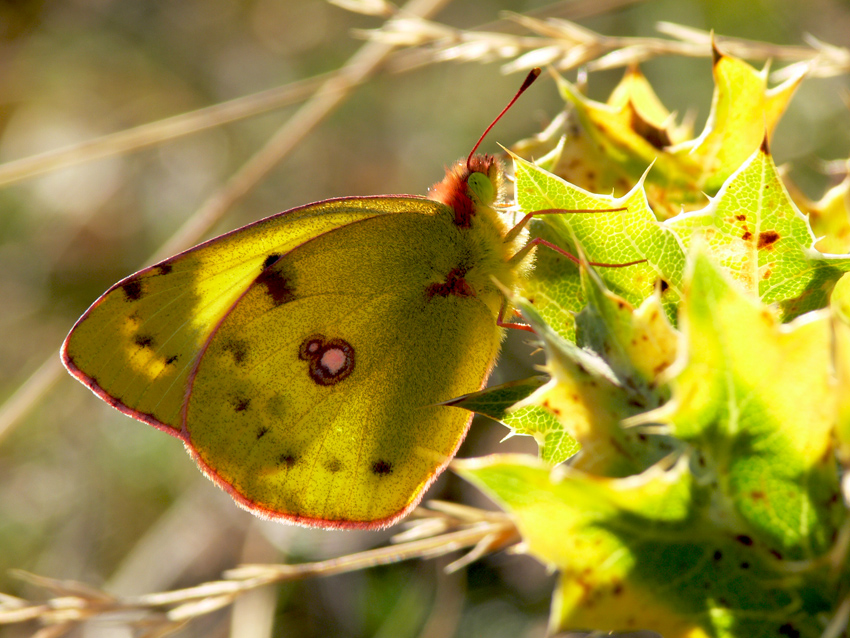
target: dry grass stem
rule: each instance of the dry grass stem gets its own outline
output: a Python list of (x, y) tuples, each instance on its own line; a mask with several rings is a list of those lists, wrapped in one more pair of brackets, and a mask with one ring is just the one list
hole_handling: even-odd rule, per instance
[(189, 588), (134, 596), (114, 596), (75, 581), (52, 579), (24, 572), (16, 572), (18, 577), (41, 589), (51, 593), (53, 597), (45, 601), (31, 601), (0, 594), (0, 625), (39, 621), (47, 630), (58, 631), (60, 635), (74, 626), (92, 619), (126, 623), (147, 628), (154, 635), (163, 635), (181, 626), (187, 621), (230, 605), (245, 593), (274, 584), (308, 578), (329, 576), (419, 558), (430, 558), (472, 548), (467, 556), (447, 567), (448, 572), (488, 553), (503, 549), (519, 542), (519, 533), (511, 519), (505, 514), (467, 508), (453, 510), (438, 505), (429, 509), (419, 508), (411, 524), (415, 527), (439, 521), (443, 532), (438, 535), (399, 543), (329, 560), (299, 564), (243, 565), (224, 573), (223, 580), (209, 582)]
[[(693, 57), (711, 57), (712, 33), (669, 23), (659, 23), (658, 30), (668, 38), (605, 36), (566, 20), (555, 18), (540, 19), (511, 13), (510, 18), (534, 35), (527, 36), (491, 31), (462, 30), (436, 22), (411, 18), (390, 21), (378, 29), (357, 32), (363, 37), (400, 46), (429, 47), (421, 56), (420, 63), (443, 61), (485, 62), (511, 60), (502, 67), (505, 72), (524, 71), (536, 66), (549, 65), (563, 71), (585, 66), (590, 71), (628, 66), (666, 55)], [(782, 46), (764, 42), (716, 36), (716, 41), (722, 50), (734, 56), (752, 60), (774, 60), (793, 63), (806, 65), (810, 75), (824, 77), (850, 72), (850, 50), (821, 42), (809, 36), (807, 46)], [(782, 70), (782, 76), (790, 72)]]
[(201, 131), (257, 115), (305, 100), (335, 73), (309, 78), (189, 112), (78, 143), (0, 164), (0, 186), (6, 185), (91, 161), (117, 155), (122, 155)]

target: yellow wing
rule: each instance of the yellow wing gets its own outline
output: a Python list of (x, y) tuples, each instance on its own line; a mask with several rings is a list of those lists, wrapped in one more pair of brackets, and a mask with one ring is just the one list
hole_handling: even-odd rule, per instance
[(192, 375), (185, 416), (185, 439), (204, 470), (242, 505), (261, 515), (328, 527), (376, 527), (390, 524), (407, 513), (457, 450), (469, 424), (467, 412), (434, 404), (480, 388), (493, 364), (501, 338), (492, 309), (463, 282), (463, 275), (479, 264), (468, 230), (457, 228), (450, 208), (431, 202), (408, 199), (409, 212), (361, 219), (301, 244), (260, 273), (212, 333)]
[(63, 344), (62, 359), (68, 370), (108, 403), (129, 415), (179, 436), (182, 408), (186, 397), (189, 374), (214, 328), (268, 264), (302, 243), (334, 229), (373, 216), (412, 210), (432, 210), (435, 204), (422, 199), (401, 198), (349, 198), (327, 201), (295, 209), (267, 218), (211, 240), (124, 279), (101, 296), (78, 321)]

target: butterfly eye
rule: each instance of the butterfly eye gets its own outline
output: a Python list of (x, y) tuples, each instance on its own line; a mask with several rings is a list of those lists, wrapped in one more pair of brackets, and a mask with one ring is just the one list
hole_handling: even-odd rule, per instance
[(489, 204), (493, 202), (496, 194), (494, 185), (490, 178), (482, 172), (473, 172), (468, 177), (467, 182), (470, 193), (476, 198), (479, 203), (485, 204)]

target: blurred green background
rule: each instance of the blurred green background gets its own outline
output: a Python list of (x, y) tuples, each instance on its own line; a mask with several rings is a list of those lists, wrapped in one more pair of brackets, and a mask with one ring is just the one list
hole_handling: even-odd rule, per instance
[[(359, 551), (386, 541), (388, 533), (338, 533), (296, 528), (256, 520), (200, 475), (175, 439), (115, 412), (65, 375), (14, 427), (0, 433), (0, 592), (32, 598), (43, 594), (9, 575), (10, 568), (83, 581), (123, 595), (200, 584), (239, 562), (307, 561)], [(0, 3), (0, 160), (7, 161), (337, 69), (362, 45), (350, 30), (378, 27), (381, 19), (353, 14), (318, 0), (45, 0)], [(132, 153), (32, 179), (0, 189), (0, 401), (7, 400), (44, 361), (54, 356), (75, 319), (112, 283), (136, 270), (294, 111), (292, 107)], [(423, 192), (442, 176), (443, 166), (464, 155), (522, 79), (500, 74), (499, 63), (427, 65), (403, 74), (380, 74), (355, 91), (221, 221), (209, 236), (297, 205), (334, 196)], [(272, 608), (274, 636), (544, 636), (553, 577), (531, 558), (499, 553), (451, 577), (440, 574), (441, 562), (410, 563), (280, 587), (243, 603), (236, 612), (219, 611), (189, 625), (180, 636), (259, 636)], [(454, 0), (436, 18), (461, 29), (497, 22), (505, 10), (580, 19), (578, 23), (608, 35), (654, 35), (659, 20), (780, 44), (800, 44), (805, 32), (838, 46), (850, 46), (850, 3), (826, 0), (756, 2), (676, 0), (601, 3), (488, 0)], [(848, 78), (806, 80), (776, 133), (772, 152), (809, 196), (816, 199), (834, 179), (822, 174), (820, 162), (850, 155), (850, 116), (842, 100)], [(699, 131), (708, 112), (712, 88), (709, 59), (662, 58), (642, 66), (670, 110), (695, 111)], [(561, 108), (551, 81), (545, 78), (528, 93), (481, 147), (488, 152), (541, 130)], [(497, 451), (536, 451), (530, 438), (498, 443), (507, 431), (498, 424), (476, 420), (461, 457)], [(523, 337), (511, 334), (493, 383), (528, 375), (535, 360)], [(488, 507), (484, 498), (447, 475), (427, 495)], [(603, 100), (622, 72), (591, 74), (588, 94)], [(118, 625), (97, 625), (73, 635), (131, 636)], [(0, 628), (1, 636), (30, 636), (36, 625)]]

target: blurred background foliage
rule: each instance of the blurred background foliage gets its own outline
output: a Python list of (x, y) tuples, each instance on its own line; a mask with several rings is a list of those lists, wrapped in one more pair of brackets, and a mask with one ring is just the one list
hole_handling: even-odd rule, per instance
[[(0, 434), (0, 592), (35, 598), (40, 593), (9, 574), (10, 568), (83, 581), (116, 593), (133, 594), (191, 585), (210, 579), (239, 562), (306, 561), (354, 552), (385, 542), (389, 533), (343, 533), (301, 529), (256, 520), (201, 476), (175, 440), (115, 412), (66, 376), (13, 428)], [(379, 27), (380, 19), (350, 13), (318, 0), (22, 0), (0, 2), (0, 160), (7, 161), (337, 69), (362, 45), (350, 30)], [(294, 106), (136, 152), (32, 179), (0, 189), (0, 401), (7, 399), (58, 347), (76, 318), (106, 287), (135, 270), (293, 113)], [(216, 233), (300, 204), (335, 196), (423, 192), (442, 176), (443, 166), (464, 154), (517, 87), (521, 76), (502, 76), (498, 64), (432, 64), (401, 74), (380, 74), (356, 90), (218, 224)], [(460, 574), (444, 576), (439, 562), (410, 563), (289, 585), (250, 595), (233, 610), (218, 611), (186, 627), (180, 636), (269, 635), (301, 636), (544, 636), (553, 579), (532, 559), (502, 553), (475, 564)], [(659, 20), (780, 44), (800, 44), (805, 32), (838, 46), (850, 45), (850, 3), (833, 0), (748, 2), (699, 0), (578, 2), (454, 0), (436, 18), (458, 28), (492, 27), (504, 10), (567, 18), (607, 35), (652, 35)], [(834, 179), (822, 172), (821, 161), (849, 156), (848, 110), (840, 97), (848, 78), (805, 81), (776, 133), (773, 150), (778, 163), (789, 163), (797, 184), (815, 200)], [(709, 110), (712, 87), (709, 59), (663, 58), (642, 67), (669, 109), (695, 112), (699, 131)], [(520, 101), (482, 147), (487, 152), (541, 130), (561, 109), (552, 81), (545, 80)], [(511, 335), (493, 382), (525, 376), (534, 361), (522, 336)], [(477, 420), (459, 456), (481, 455), (494, 450), (507, 430), (497, 424)], [(452, 476), (444, 476), (427, 496), (487, 506), (482, 498)], [(588, 95), (603, 101), (621, 74), (620, 70), (591, 74)], [(131, 636), (125, 628), (99, 625), (77, 633), (88, 636)], [(499, 450), (536, 452), (532, 440), (510, 439)], [(0, 629), (2, 637), (31, 635), (34, 625)], [(520, 34), (516, 25), (499, 25)]]

